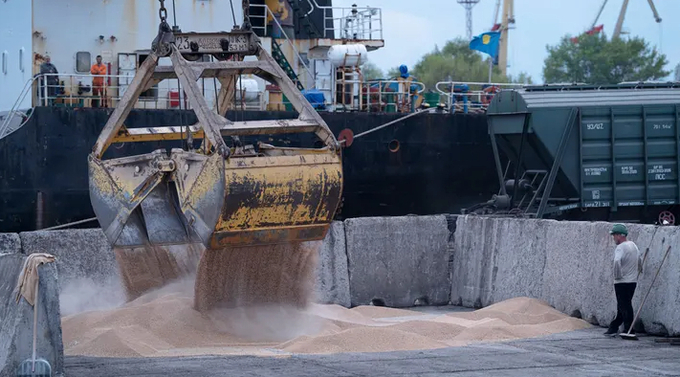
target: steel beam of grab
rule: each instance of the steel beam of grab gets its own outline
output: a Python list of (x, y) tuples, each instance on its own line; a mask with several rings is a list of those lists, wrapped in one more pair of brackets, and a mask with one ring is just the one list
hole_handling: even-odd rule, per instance
[[(257, 36), (248, 29), (235, 28), (230, 33), (174, 33), (161, 15), (161, 24), (150, 54), (141, 65), (127, 90), (107, 122), (88, 159), (90, 196), (94, 211), (110, 243), (122, 247), (183, 244), (199, 242), (211, 250), (229, 246), (258, 245), (323, 239), (340, 201), (342, 190), (342, 170), (339, 143), (323, 120), (301, 94), (282, 69), (262, 47)], [(198, 78), (215, 77), (222, 83), (233, 83), (236, 75), (248, 71), (279, 86), (299, 114), (298, 120), (282, 121), (233, 122), (225, 118), (227, 104), (221, 103), (217, 112), (209, 107), (197, 83)], [(185, 127), (125, 128), (124, 122), (141, 93), (159, 81), (177, 77), (198, 119), (198, 123)], [(146, 154), (103, 160), (103, 155), (111, 143), (180, 140), (188, 137), (204, 137), (203, 147), (196, 149), (161, 149)], [(325, 145), (320, 148), (283, 148), (261, 143), (256, 146), (243, 146), (238, 135), (282, 134), (314, 132)], [(234, 96), (230, 85), (222, 88), (219, 96), (222, 101)], [(217, 57), (217, 62), (193, 62), (204, 53)], [(156, 66), (160, 57), (170, 57), (173, 68)], [(258, 61), (241, 61), (245, 55), (256, 56)], [(234, 145), (228, 145), (223, 136), (230, 136)]]

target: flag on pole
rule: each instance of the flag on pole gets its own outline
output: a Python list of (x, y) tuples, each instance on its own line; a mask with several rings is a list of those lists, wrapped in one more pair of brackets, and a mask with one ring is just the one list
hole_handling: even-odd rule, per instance
[(486, 53), (491, 56), (494, 60), (497, 58), (499, 45), (500, 36), (500, 32), (494, 31), (486, 32), (474, 37), (469, 44), (469, 49), (475, 50)]

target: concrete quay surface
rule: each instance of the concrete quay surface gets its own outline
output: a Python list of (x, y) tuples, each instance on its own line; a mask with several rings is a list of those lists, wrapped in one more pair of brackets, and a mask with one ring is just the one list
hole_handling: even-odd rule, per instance
[(584, 376), (680, 376), (680, 347), (654, 342), (653, 338), (641, 336), (637, 342), (603, 336), (600, 328), (589, 329), (518, 341), (479, 344), (465, 347), (454, 347), (435, 350), (376, 353), (352, 353), (325, 355), (283, 355), (279, 357), (222, 356), (168, 358), (117, 358), (65, 357), (66, 377), (125, 376), (135, 375), (156, 376), (231, 376), (369, 376), (373, 377), (401, 375), (406, 376), (515, 376), (520, 377), (542, 376)]

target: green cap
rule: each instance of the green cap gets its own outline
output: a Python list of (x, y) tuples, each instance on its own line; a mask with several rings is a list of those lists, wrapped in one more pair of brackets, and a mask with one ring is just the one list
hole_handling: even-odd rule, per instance
[(619, 234), (626, 235), (627, 237), (628, 233), (627, 228), (622, 224), (615, 224), (612, 228), (609, 233), (612, 234)]

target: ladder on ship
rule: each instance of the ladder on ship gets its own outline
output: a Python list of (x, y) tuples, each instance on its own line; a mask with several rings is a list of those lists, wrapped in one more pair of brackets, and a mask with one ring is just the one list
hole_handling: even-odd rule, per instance
[(310, 9), (306, 12), (300, 4), (302, 2), (299, 0), (286, 0), (290, 4), (294, 14), (295, 14), (300, 26), (307, 32), (310, 38), (323, 38), (323, 35), (314, 24), (310, 21), (309, 15), (313, 12), (314, 6), (311, 2), (307, 1), (307, 3)]
[(289, 78), (296, 84), (297, 88), (301, 91), (305, 89), (301, 83), (298, 76), (293, 69), (288, 60), (281, 49), (280, 45), (276, 40), (272, 38), (272, 56), (279, 65), (286, 73)]

